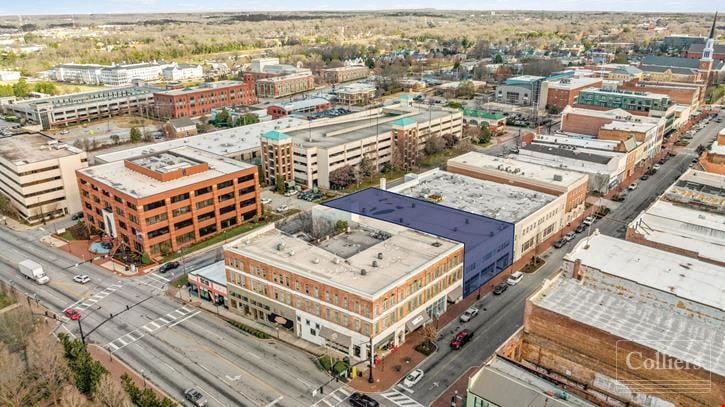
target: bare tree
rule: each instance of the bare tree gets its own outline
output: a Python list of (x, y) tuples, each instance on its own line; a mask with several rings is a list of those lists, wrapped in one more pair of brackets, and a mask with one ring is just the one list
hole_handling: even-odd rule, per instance
[(60, 407), (91, 407), (92, 403), (72, 385), (68, 385), (64, 387), (60, 398), (56, 405)]
[(23, 407), (29, 404), (30, 395), (33, 389), (26, 385), (25, 374), (25, 367), (18, 353), (11, 353), (5, 344), (0, 343), (0, 366), (3, 366), (0, 370), (0, 398), (3, 406), (12, 407)]
[(94, 397), (97, 404), (101, 407), (134, 407), (127, 393), (120, 384), (109, 375), (107, 373), (101, 380), (98, 386)]
[(70, 370), (64, 357), (62, 348), (53, 336), (46, 335), (41, 330), (37, 330), (29, 339), (28, 364), (28, 369), (34, 379), (33, 386), (28, 387), (35, 387), (35, 394), (52, 402), (57, 401), (60, 397), (62, 390), (70, 381)]

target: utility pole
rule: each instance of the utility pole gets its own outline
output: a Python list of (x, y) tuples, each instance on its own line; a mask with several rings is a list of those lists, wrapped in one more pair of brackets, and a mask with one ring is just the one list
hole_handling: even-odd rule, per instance
[(81, 322), (81, 318), (79, 318), (77, 319), (81, 340), (84, 345), (86, 344)]
[(370, 341), (370, 350), (369, 348), (370, 356), (370, 364), (368, 382), (370, 384), (374, 383), (373, 373), (374, 361), (374, 352), (373, 343), (373, 339), (371, 336)]

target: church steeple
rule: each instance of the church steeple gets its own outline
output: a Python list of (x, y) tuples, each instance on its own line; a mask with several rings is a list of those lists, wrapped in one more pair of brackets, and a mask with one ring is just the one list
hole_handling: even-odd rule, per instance
[(709, 35), (708, 39), (706, 41), (705, 47), (704, 47), (702, 56), (701, 61), (712, 61), (714, 50), (715, 34), (715, 30), (717, 19), (717, 13), (716, 11)]

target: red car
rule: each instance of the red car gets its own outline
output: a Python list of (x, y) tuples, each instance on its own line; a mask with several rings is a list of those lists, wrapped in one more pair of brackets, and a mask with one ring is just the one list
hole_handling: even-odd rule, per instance
[(64, 311), (64, 315), (70, 319), (71, 320), (77, 320), (81, 318), (81, 314), (76, 310), (72, 308), (69, 308)]
[(463, 330), (458, 332), (450, 343), (450, 347), (457, 350), (464, 346), (468, 342), (470, 341), (473, 335), (472, 331), (467, 330)]

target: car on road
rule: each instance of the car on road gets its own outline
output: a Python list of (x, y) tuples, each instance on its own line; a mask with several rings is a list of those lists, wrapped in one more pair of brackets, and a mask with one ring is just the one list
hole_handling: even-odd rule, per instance
[(76, 321), (74, 320), (78, 320), (81, 318), (81, 314), (76, 310), (73, 308), (67, 308), (67, 309), (63, 311), (63, 314), (71, 320)]
[(75, 221), (78, 220), (82, 220), (83, 218), (83, 212), (78, 212), (74, 214), (73, 214), (71, 218), (71, 219)]
[(649, 177), (649, 175), (647, 174), (643, 174), (640, 178), (641, 181), (646, 181)]
[(275, 212), (282, 213), (286, 212), (288, 210), (288, 206), (286, 205), (281, 205), (276, 208), (275, 207)]
[(567, 241), (566, 239), (562, 238), (558, 240), (552, 245), (557, 249), (562, 247), (566, 245)]
[(455, 350), (458, 350), (471, 340), (473, 334), (470, 330), (464, 329), (456, 334), (450, 343), (450, 347)]
[(563, 236), (564, 240), (565, 238), (567, 242), (575, 239), (576, 235), (574, 232), (569, 232)]
[(406, 376), (403, 382), (403, 385), (408, 388), (411, 388), (416, 384), (422, 379), (424, 375), (424, 371), (421, 369), (415, 369), (410, 373)]
[(187, 400), (191, 402), (194, 406), (199, 407), (203, 407), (207, 405), (208, 401), (200, 391), (193, 387), (188, 389), (184, 390), (184, 395)]
[(284, 196), (287, 197), (291, 197), (297, 194), (299, 192), (296, 190), (292, 190), (285, 192)]
[(508, 286), (508, 284), (504, 283), (501, 283), (495, 286), (493, 292), (494, 295), (500, 295), (507, 290)]
[(590, 215), (584, 219), (582, 223), (588, 226), (590, 226), (595, 222), (596, 218), (594, 215)]
[(617, 194), (611, 199), (616, 202), (621, 202), (625, 200), (626, 198), (626, 194), (622, 193), (618, 193), (620, 194)]
[(578, 225), (576, 229), (575, 228), (575, 233), (582, 233), (586, 230), (588, 226), (586, 224), (582, 223), (583, 224)]
[(659, 162), (655, 164), (654, 163), (653, 167), (655, 170), (659, 170), (661, 168), (662, 164), (660, 164)]
[(524, 274), (519, 271), (515, 271), (506, 281), (506, 283), (511, 286), (513, 286), (519, 283), (523, 278)]
[(638, 185), (637, 183), (633, 183), (628, 186), (628, 190), (632, 191), (637, 189)]
[(261, 201), (261, 203), (267, 205), (271, 203), (272, 201), (272, 199), (270, 198), (262, 198)]
[(380, 404), (369, 396), (358, 392), (352, 394), (348, 400), (349, 404), (355, 407), (378, 407)]
[(461, 315), (459, 319), (462, 322), (467, 322), (469, 321), (473, 318), (478, 315), (479, 310), (475, 307), (470, 307), (464, 311)]
[(172, 261), (162, 265), (159, 269), (160, 274), (161, 273), (165, 273), (168, 271), (178, 268), (181, 264), (177, 261)]
[(76, 275), (73, 277), (73, 281), (80, 284), (85, 284), (89, 282), (90, 282), (90, 278), (86, 275)]

